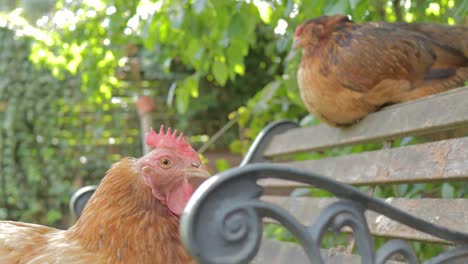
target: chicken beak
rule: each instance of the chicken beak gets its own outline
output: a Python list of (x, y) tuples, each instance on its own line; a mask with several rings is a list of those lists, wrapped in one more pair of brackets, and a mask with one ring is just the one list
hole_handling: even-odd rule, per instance
[(187, 179), (192, 185), (194, 189), (196, 189), (207, 179), (211, 176), (211, 175), (205, 166), (203, 166), (203, 165), (196, 169), (193, 169), (186, 171)]

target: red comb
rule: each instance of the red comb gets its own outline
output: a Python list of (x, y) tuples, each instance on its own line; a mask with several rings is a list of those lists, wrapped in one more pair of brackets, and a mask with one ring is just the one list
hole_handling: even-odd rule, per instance
[(303, 28), (303, 26), (301, 25), (297, 27), (296, 28), (295, 32), (294, 37), (297, 37), (301, 35)]
[(198, 153), (191, 147), (189, 143), (186, 142), (182, 132), (177, 138), (177, 130), (172, 131), (172, 128), (169, 127), (166, 133), (164, 129), (164, 125), (161, 125), (159, 133), (157, 133), (152, 129), (146, 135), (146, 144), (152, 147), (159, 149), (164, 149), (162, 148), (170, 149), (176, 152), (182, 156), (187, 158), (200, 160), (199, 159)]

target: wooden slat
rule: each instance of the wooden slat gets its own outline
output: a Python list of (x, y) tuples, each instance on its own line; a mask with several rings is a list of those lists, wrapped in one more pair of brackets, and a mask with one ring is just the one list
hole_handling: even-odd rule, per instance
[[(387, 149), (325, 159), (286, 163), (286, 165), (317, 173), (338, 181), (356, 185), (361, 185), (365, 184), (369, 185), (395, 183), (404, 183), (427, 182), (454, 180), (463, 180), (468, 179), (468, 137), (453, 139), (392, 149)], [(288, 194), (295, 188), (308, 186), (301, 183), (271, 179), (262, 181), (267, 188), (268, 194)]]
[[(468, 230), (468, 199), (418, 199), (390, 198), (385, 200), (392, 205), (425, 220), (442, 226), (449, 227), (454, 230), (464, 231)], [(288, 197), (276, 197), (268, 196), (261, 199), (280, 205), (288, 210), (303, 223), (308, 225), (312, 224), (322, 209), (337, 200), (333, 198)], [(372, 234), (387, 237), (425, 241), (432, 242), (445, 242), (440, 239), (412, 229), (381, 215), (369, 211), (366, 216)]]
[(400, 104), (385, 108), (368, 116), (360, 122), (350, 127), (341, 129), (327, 126), (323, 124), (316, 126), (294, 129), (273, 137), (272, 142), (265, 150), (265, 156), (272, 156), (314, 150), (321, 150), (329, 148), (361, 143), (368, 142), (372, 142), (397, 138), (409, 135), (425, 135), (434, 133), (440, 131), (453, 129), (463, 126), (468, 126), (468, 87), (463, 87), (448, 92), (405, 103)]
[[(285, 242), (281, 242), (273, 240), (264, 239), (262, 243), (258, 254), (252, 262), (255, 264), (280, 264), (289, 263), (293, 264), (300, 263), (309, 263), (307, 258), (302, 248), (299, 244)], [(346, 254), (332, 250), (322, 250), (322, 255), (326, 264), (332, 264), (361, 264), (361, 256)], [(387, 264), (397, 264), (402, 262), (388, 261)]]

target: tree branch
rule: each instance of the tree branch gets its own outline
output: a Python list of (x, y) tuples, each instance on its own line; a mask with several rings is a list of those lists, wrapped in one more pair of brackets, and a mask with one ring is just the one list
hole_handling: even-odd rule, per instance
[(403, 21), (402, 13), (400, 3), (402, 2), (399, 0), (393, 0), (392, 3), (394, 11), (396, 16), (396, 20), (400, 22)]

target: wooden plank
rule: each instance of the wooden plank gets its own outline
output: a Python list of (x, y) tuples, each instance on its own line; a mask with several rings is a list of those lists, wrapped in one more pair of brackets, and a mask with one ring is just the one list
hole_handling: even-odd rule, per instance
[[(259, 252), (252, 263), (257, 264), (262, 264), (266, 263), (270, 264), (299, 263), (309, 263), (309, 262), (302, 248), (299, 244), (293, 243), (283, 242), (267, 239), (263, 239)], [(352, 255), (339, 252), (335, 250), (322, 250), (321, 254), (326, 264), (341, 264), (345, 263), (354, 264), (361, 264), (361, 257), (357, 255)], [(388, 261), (387, 264), (398, 264), (403, 262)]]
[(329, 148), (368, 142), (372, 142), (393, 139), (411, 135), (426, 135), (445, 130), (450, 130), (464, 126), (468, 126), (468, 87), (463, 87), (451, 91), (409, 102), (400, 104), (385, 108), (380, 111), (371, 114), (361, 121), (351, 127), (343, 128), (335, 128), (322, 124), (322, 125), (293, 129), (277, 136), (273, 137), (272, 142), (265, 150), (265, 156), (269, 157), (273, 156), (307, 151), (328, 149)]
[[(429, 198), (417, 199), (390, 198), (385, 200), (390, 204), (411, 214), (419, 217), (427, 221), (456, 230), (468, 230), (468, 199), (433, 199)], [(322, 209), (329, 205), (337, 199), (333, 198), (290, 197), (277, 197), (267, 196), (262, 199), (279, 205), (291, 212), (298, 220), (307, 225), (312, 224)], [(417, 240), (431, 242), (440, 242), (447, 243), (446, 241), (415, 230), (392, 220), (379, 214), (369, 211), (366, 215), (372, 235), (396, 238)]]
[[(284, 163), (284, 165), (290, 166), (319, 174), (333, 179), (342, 182), (355, 185), (371, 185), (395, 183), (404, 183), (427, 182), (455, 180), (464, 180), (468, 179), (468, 137), (463, 138), (453, 139), (392, 149), (387, 149), (344, 156), (307, 161)], [(268, 188), (267, 193), (276, 195), (289, 193), (296, 188), (309, 186), (300, 183), (273, 179), (263, 180), (263, 185)]]

